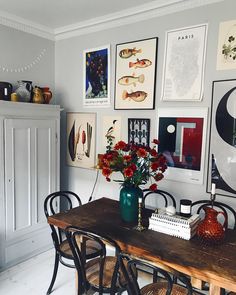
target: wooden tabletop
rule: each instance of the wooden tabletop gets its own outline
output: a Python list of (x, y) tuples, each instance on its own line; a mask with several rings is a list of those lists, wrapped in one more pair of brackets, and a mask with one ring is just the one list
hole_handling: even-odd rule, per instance
[(150, 230), (139, 232), (133, 229), (133, 227), (122, 222), (119, 213), (119, 202), (106, 198), (102, 198), (79, 207), (77, 207), (65, 213), (61, 213), (48, 217), (48, 223), (52, 224), (61, 228), (64, 228), (70, 225), (77, 226), (89, 230), (95, 231), (100, 234), (104, 234), (117, 241), (123, 251), (129, 254), (160, 264), (164, 265), (191, 276), (200, 280), (207, 281), (210, 285), (210, 294), (215, 295), (220, 294), (220, 287), (232, 291), (236, 291), (236, 231), (228, 231), (225, 242), (221, 245), (213, 246), (209, 246), (203, 245), (196, 237), (188, 241)]

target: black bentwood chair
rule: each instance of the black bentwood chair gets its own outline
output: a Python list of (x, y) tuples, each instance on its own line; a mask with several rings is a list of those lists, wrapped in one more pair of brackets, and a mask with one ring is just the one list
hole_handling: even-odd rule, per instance
[[(65, 233), (63, 230), (52, 225), (50, 225), (51, 230), (51, 234), (55, 250), (55, 258), (54, 269), (50, 285), (47, 291), (47, 295), (51, 293), (54, 284), (56, 279), (59, 263), (59, 262), (65, 266), (72, 268), (75, 268), (73, 257), (70, 247), (66, 238)], [(82, 204), (80, 199), (76, 193), (69, 191), (59, 191), (51, 194), (47, 196), (44, 202), (44, 211), (47, 219), (51, 215), (58, 213), (58, 211), (62, 212), (66, 212), (66, 211), (71, 209), (76, 206), (80, 206)], [(90, 259), (95, 257), (99, 255), (101, 248), (99, 244), (94, 242), (89, 241), (86, 244), (86, 253), (85, 258)], [(64, 210), (56, 210), (56, 204), (59, 200), (60, 207), (64, 206)], [(66, 259), (70, 260), (67, 262), (63, 260)]]
[[(190, 281), (184, 275), (177, 277), (181, 281), (181, 285), (174, 283), (169, 273), (168, 272), (153, 265), (146, 261), (140, 260), (135, 258), (131, 258), (125, 254), (121, 254), (120, 259), (126, 262), (127, 267), (121, 267), (124, 273), (125, 279), (128, 283), (127, 288), (129, 295), (190, 295), (194, 294), (192, 288)], [(157, 272), (159, 276), (158, 277), (158, 281), (150, 283), (140, 288), (138, 281), (136, 271), (136, 267), (140, 268), (140, 267), (144, 268), (148, 270), (149, 268), (153, 272)], [(124, 263), (120, 265), (125, 265)]]
[(175, 208), (176, 208), (176, 202), (174, 196), (167, 192), (162, 190), (156, 189), (158, 190), (152, 191), (148, 189), (144, 189), (143, 192), (143, 203), (145, 208), (146, 206), (146, 199), (150, 198), (156, 198), (154, 199), (158, 201), (156, 202), (163, 204), (164, 201), (164, 207), (171, 205)]
[[(120, 294), (126, 289), (125, 287), (126, 283), (123, 275), (120, 270), (120, 262), (119, 255), (121, 251), (120, 248), (116, 242), (109, 238), (104, 236), (101, 236), (93, 232), (83, 230), (77, 227), (70, 226), (66, 228), (66, 235), (73, 254), (75, 266), (76, 266), (78, 282), (78, 294), (87, 294), (87, 291), (92, 290), (99, 293), (99, 295), (106, 293), (113, 294), (117, 293)], [(94, 258), (86, 262), (84, 258), (83, 247), (83, 242), (78, 244), (78, 241), (85, 241), (83, 240), (95, 242), (100, 245), (101, 249), (99, 257)], [(114, 256), (107, 256), (107, 246), (115, 251)]]

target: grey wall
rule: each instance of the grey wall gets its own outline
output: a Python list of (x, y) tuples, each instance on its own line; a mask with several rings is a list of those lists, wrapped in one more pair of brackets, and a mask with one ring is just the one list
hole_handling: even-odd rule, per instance
[[(6, 81), (12, 83), (15, 89), (18, 80), (28, 80), (33, 81), (33, 85), (42, 86), (48, 86), (52, 89), (53, 93), (55, 88), (54, 82), (55, 64), (55, 43), (49, 40), (2, 25), (0, 25), (0, 81)], [(55, 96), (52, 102), (55, 102)], [(38, 56), (39, 60), (36, 60)]]
[[(96, 171), (70, 167), (66, 165), (66, 149), (65, 137), (66, 139), (65, 115), (67, 111), (80, 112), (97, 112), (97, 152), (103, 152), (100, 137), (102, 125), (101, 123), (103, 115), (118, 115), (122, 116), (122, 139), (127, 141), (127, 117), (145, 117), (151, 119), (151, 138), (156, 138), (156, 118), (159, 107), (185, 106), (194, 107), (211, 107), (212, 80), (236, 78), (236, 70), (220, 71), (216, 71), (216, 57), (218, 41), (218, 35), (219, 23), (223, 21), (235, 19), (236, 0), (228, 0), (223, 2), (180, 12), (128, 25), (118, 27), (94, 33), (59, 41), (56, 42), (56, 55), (55, 60), (56, 65), (55, 78), (57, 97), (57, 101), (64, 108), (61, 138), (62, 142), (61, 147), (61, 187), (77, 191), (85, 203), (90, 196), (96, 175)], [(202, 23), (209, 23), (208, 34), (205, 77), (204, 99), (200, 102), (164, 102), (160, 100), (162, 76), (162, 70), (164, 54), (165, 31), (173, 29)], [(156, 101), (155, 110), (150, 110), (146, 111), (136, 110), (125, 111), (119, 110), (115, 111), (113, 106), (114, 90), (115, 56), (115, 45), (119, 43), (143, 39), (156, 36), (159, 38), (157, 67), (156, 90)], [(83, 108), (82, 99), (82, 54), (84, 49), (93, 48), (111, 43), (111, 86), (112, 106), (109, 108), (89, 109)], [(208, 145), (207, 143), (206, 150), (204, 181), (203, 185), (194, 185), (190, 184), (164, 180), (159, 183), (159, 187), (167, 190), (175, 195), (178, 199), (186, 197), (195, 200), (205, 198), (209, 198), (209, 194), (206, 194), (206, 186), (208, 154)], [(95, 198), (106, 196), (117, 199), (119, 194), (118, 186), (114, 183), (107, 183), (102, 175), (99, 175), (98, 184), (95, 190)], [(217, 196), (217, 200), (223, 201), (236, 207), (236, 199)], [(209, 120), (207, 134), (209, 135)]]

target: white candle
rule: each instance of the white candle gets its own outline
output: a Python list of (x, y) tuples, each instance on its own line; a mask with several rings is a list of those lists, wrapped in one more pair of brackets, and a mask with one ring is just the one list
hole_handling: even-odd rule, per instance
[(138, 200), (139, 203), (142, 203), (142, 197), (139, 197)]
[(211, 194), (214, 195), (215, 195), (216, 184), (214, 183), (212, 183)]

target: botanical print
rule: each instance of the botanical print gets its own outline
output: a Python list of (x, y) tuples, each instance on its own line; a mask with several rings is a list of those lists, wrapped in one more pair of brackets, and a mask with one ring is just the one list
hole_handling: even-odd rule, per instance
[(154, 109), (155, 83), (156, 61), (157, 38), (153, 38), (140, 41), (136, 41), (128, 43), (118, 44), (116, 50), (116, 70), (115, 109)]
[(128, 121), (128, 143), (140, 144), (141, 145), (145, 146), (149, 146), (150, 142), (150, 119), (143, 119), (133, 118), (129, 118)]
[(114, 146), (117, 142), (121, 140), (121, 117), (119, 116), (104, 116), (103, 119), (103, 134), (102, 132), (103, 148), (105, 150), (107, 150), (108, 146)]
[(217, 59), (217, 70), (222, 70), (235, 69), (236, 67), (236, 20), (230, 20), (232, 21), (228, 21), (220, 23), (219, 30), (218, 44)]
[(209, 164), (208, 171), (208, 184), (207, 188), (209, 192), (210, 190), (212, 182), (216, 184), (216, 193), (227, 196), (236, 197), (236, 175), (235, 170), (236, 148), (236, 80), (213, 81), (212, 106), (211, 131), (210, 136)]
[(88, 168), (93, 168), (95, 164), (95, 148), (96, 114), (94, 113), (67, 113), (67, 161), (68, 165), (77, 167)]
[(197, 110), (186, 108), (187, 109), (159, 109), (158, 128), (158, 138), (160, 142), (158, 146), (158, 151), (164, 154), (167, 160), (167, 164), (169, 168), (169, 174), (167, 171), (167, 178), (179, 181), (195, 183), (202, 183), (203, 179), (204, 141), (205, 142), (206, 127), (207, 109), (197, 109)]
[(105, 46), (107, 47), (103, 47), (87, 50), (84, 51), (84, 94), (83, 93), (84, 101), (84, 106), (102, 106), (110, 104), (109, 82), (110, 70), (110, 50), (109, 46)]
[(193, 101), (202, 99), (203, 91), (204, 72), (207, 32), (208, 24), (203, 24), (174, 30), (166, 32), (165, 57), (163, 70), (162, 93), (162, 100), (177, 100), (182, 101), (191, 100)]

